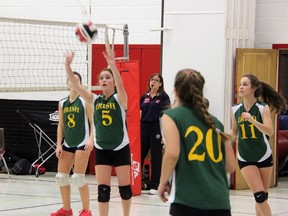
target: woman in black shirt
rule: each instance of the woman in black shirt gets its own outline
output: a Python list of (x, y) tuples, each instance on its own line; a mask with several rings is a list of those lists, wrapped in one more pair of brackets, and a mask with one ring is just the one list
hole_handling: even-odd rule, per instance
[(158, 188), (161, 171), (162, 159), (162, 152), (163, 146), (159, 120), (162, 114), (162, 111), (168, 108), (171, 106), (169, 97), (164, 89), (163, 77), (159, 74), (155, 73), (150, 76), (147, 89), (147, 93), (141, 96), (140, 100), (141, 120), (141, 166), (143, 167), (144, 160), (146, 157), (150, 148), (151, 156), (151, 169), (152, 167), (151, 177), (150, 194), (157, 194), (157, 188)]

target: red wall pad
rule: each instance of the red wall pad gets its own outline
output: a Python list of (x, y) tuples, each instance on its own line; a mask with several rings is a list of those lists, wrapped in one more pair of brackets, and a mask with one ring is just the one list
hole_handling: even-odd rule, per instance
[(140, 98), (140, 82), (139, 61), (124, 61), (122, 62), (116, 62), (116, 65), (121, 75), (128, 97), (128, 109), (126, 114), (127, 118), (127, 127), (130, 140), (131, 160), (131, 181), (132, 191), (133, 195), (141, 195), (141, 169), (140, 162), (141, 158), (140, 149)]

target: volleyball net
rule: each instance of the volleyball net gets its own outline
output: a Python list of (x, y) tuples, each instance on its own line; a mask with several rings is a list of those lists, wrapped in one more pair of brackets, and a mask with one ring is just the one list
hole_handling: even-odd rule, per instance
[[(75, 34), (75, 27), (77, 23), (71, 22), (66, 22), (48, 21), (8, 18), (0, 17), (0, 92), (16, 92), (20, 91), (24, 92), (39, 91), (67, 91), (67, 78), (64, 64), (65, 56), (65, 52), (69, 52), (74, 51), (76, 54), (73, 61), (73, 69), (81, 74), (83, 86), (89, 87), (91, 82), (91, 44), (80, 43)], [(97, 37), (93, 43), (104, 44), (107, 50), (113, 51), (114, 45), (115, 34), (123, 38), (125, 29), (117, 28), (102, 24), (96, 24), (98, 32)]]

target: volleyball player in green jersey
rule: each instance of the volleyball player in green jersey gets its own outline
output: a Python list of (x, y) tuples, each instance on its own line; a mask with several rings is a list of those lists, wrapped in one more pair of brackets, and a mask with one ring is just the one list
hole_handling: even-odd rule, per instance
[[(224, 127), (220, 121), (215, 117), (209, 114), (208, 107), (203, 98), (203, 89), (205, 81), (202, 75), (197, 71), (190, 69), (183, 69), (178, 72), (175, 79), (174, 88), (176, 101), (172, 109), (164, 111), (161, 121), (165, 146), (165, 150), (163, 158), (160, 182), (158, 189), (159, 195), (162, 201), (171, 203), (169, 215), (178, 216), (231, 216), (229, 193), (229, 187), (226, 173), (230, 173), (234, 171), (236, 166), (234, 153), (231, 145), (230, 136), (223, 132)], [(170, 194), (169, 199), (166, 198), (165, 192)]]
[[(71, 88), (69, 78), (68, 81), (68, 85), (70, 88), (70, 92), (69, 96), (59, 101), (59, 106), (58, 110), (59, 114), (59, 120), (57, 132), (57, 142), (56, 155), (58, 158), (58, 172), (56, 175), (56, 181), (59, 185), (62, 199), (63, 207), (57, 211), (49, 215), (54, 216), (69, 216), (74, 214), (71, 208), (71, 190), (69, 180), (69, 175), (73, 165), (73, 173), (72, 178), (79, 190), (82, 204), (82, 209), (79, 213), (79, 216), (91, 216), (92, 214), (89, 208), (90, 199), (89, 196), (89, 189), (85, 179), (85, 175), (89, 159), (90, 153), (93, 148), (94, 132), (92, 113), (92, 106), (86, 103), (84, 99), (80, 97), (78, 93)], [(72, 75), (79, 84), (81, 83), (81, 76), (78, 72), (73, 72)], [(90, 121), (92, 127), (88, 126)]]
[[(270, 207), (267, 201), (268, 199), (268, 193), (273, 167), (272, 151), (269, 142), (269, 137), (273, 135), (273, 127), (269, 107), (277, 112), (286, 111), (286, 100), (274, 90), (271, 86), (264, 82), (261, 82), (255, 75), (247, 74), (240, 79), (239, 94), (243, 101), (233, 106), (231, 114), (232, 122), (232, 128), (229, 134), (238, 139), (238, 154), (237, 152), (238, 164), (242, 174), (250, 189), (253, 193), (256, 201), (255, 208), (257, 216), (270, 216), (272, 215)], [(263, 100), (263, 102), (259, 101), (260, 96)]]
[(98, 185), (98, 193), (99, 215), (102, 216), (107, 216), (109, 211), (109, 205), (111, 186), (111, 175), (112, 167), (114, 166), (118, 178), (119, 190), (122, 201), (123, 215), (128, 216), (130, 213), (130, 209), (132, 193), (130, 182), (130, 172), (131, 158), (129, 144), (129, 140), (126, 125), (127, 95), (119, 72), (116, 66), (114, 56), (112, 53), (102, 52), (108, 64), (109, 68), (104, 69), (100, 72), (99, 79), (99, 83), (102, 89), (103, 93), (102, 95), (97, 95), (90, 92), (83, 88), (74, 78), (70, 65), (74, 57), (74, 53), (67, 54), (65, 64), (67, 75), (74, 89), (84, 98), (86, 102), (92, 104), (94, 109), (94, 119), (96, 135), (95, 152), (95, 168)]

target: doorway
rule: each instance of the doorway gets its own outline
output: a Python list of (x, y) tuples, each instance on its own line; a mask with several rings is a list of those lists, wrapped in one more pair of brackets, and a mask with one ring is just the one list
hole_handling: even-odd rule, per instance
[(279, 51), (279, 71), (279, 91), (285, 98), (287, 102), (288, 100), (288, 90), (287, 86), (288, 80), (288, 49), (282, 49), (280, 50)]
[[(278, 121), (277, 140), (277, 149), (278, 169), (278, 176), (287, 176), (288, 174), (288, 110), (286, 110), (286, 112), (279, 115)], [(288, 90), (287, 86), (288, 80), (288, 44), (273, 44), (273, 49), (277, 49), (278, 51), (278, 91), (282, 94), (284, 98), (288, 101)]]

